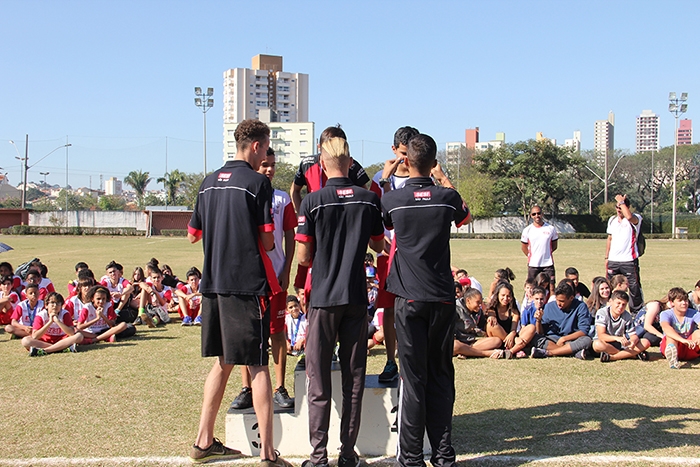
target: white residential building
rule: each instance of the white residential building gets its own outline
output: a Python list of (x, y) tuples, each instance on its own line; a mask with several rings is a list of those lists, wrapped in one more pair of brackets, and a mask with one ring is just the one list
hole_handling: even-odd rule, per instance
[(475, 148), (474, 146), (475, 151), (485, 151), (489, 149), (494, 149), (502, 147), (504, 145), (504, 141), (498, 140), (492, 140), (494, 141), (476, 142), (475, 144)]
[(565, 139), (564, 146), (566, 148), (573, 148), (573, 152), (580, 152), (581, 148), (581, 132), (577, 130), (573, 134), (573, 138), (569, 139)]
[(105, 195), (121, 196), (122, 192), (122, 182), (115, 177), (111, 177), (105, 181)]
[(595, 122), (594, 127), (594, 151), (596, 160), (602, 165), (604, 165), (606, 157), (613, 155), (614, 147), (614, 113), (610, 111), (607, 120), (600, 120)]
[(660, 149), (659, 138), (659, 116), (655, 114), (650, 110), (643, 110), (641, 114), (636, 119), (636, 152), (658, 151)]

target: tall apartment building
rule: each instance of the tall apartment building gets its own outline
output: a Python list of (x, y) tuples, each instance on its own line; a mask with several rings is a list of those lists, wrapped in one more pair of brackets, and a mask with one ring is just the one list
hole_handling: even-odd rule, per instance
[(109, 195), (120, 196), (122, 193), (122, 182), (115, 177), (111, 177), (105, 181), (105, 195)]
[(224, 71), (224, 161), (235, 158), (236, 148), (234, 134), (235, 129), (240, 122), (248, 118), (257, 118), (267, 123), (271, 129), (271, 147), (275, 149), (278, 161), (297, 165), (302, 157), (315, 153), (314, 123), (309, 121), (308, 91), (309, 83), (309, 75), (302, 73), (292, 73), (283, 71), (283, 57), (260, 54), (252, 58), (252, 68), (235, 68)]
[(655, 114), (650, 110), (643, 110), (641, 114), (636, 119), (636, 152), (658, 151), (660, 149), (659, 138), (659, 116)]
[(612, 156), (614, 149), (614, 113), (610, 111), (607, 120), (600, 120), (595, 122), (594, 127), (594, 158), (603, 166), (608, 155)]
[(573, 138), (569, 139), (565, 139), (564, 146), (566, 148), (573, 148), (573, 152), (580, 152), (581, 148), (581, 132), (577, 130), (573, 134)]
[(679, 121), (679, 126), (677, 132), (677, 145), (688, 145), (692, 144), (692, 120), (688, 119), (683, 119)]
[(275, 112), (280, 122), (308, 122), (308, 74), (283, 72), (283, 56), (258, 55), (252, 58), (252, 69), (240, 68), (230, 69), (224, 72), (224, 123), (237, 123), (247, 118), (259, 118), (259, 110), (264, 109), (269, 109)]
[(472, 129), (465, 129), (465, 144), (468, 149), (474, 149), (476, 145), (479, 141), (479, 127)]

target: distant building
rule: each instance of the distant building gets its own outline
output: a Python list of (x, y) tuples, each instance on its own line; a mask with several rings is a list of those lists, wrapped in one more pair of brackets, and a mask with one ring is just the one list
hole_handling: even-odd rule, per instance
[(677, 136), (677, 145), (688, 145), (692, 144), (692, 120), (688, 119), (682, 119), (679, 123), (678, 131)]
[(466, 153), (466, 147), (463, 143), (459, 142), (447, 142), (446, 147), (445, 157), (447, 163), (452, 164), (459, 162), (461, 153)]
[[(259, 114), (259, 119), (270, 126), (270, 147), (275, 150), (277, 162), (284, 162), (297, 166), (303, 157), (316, 153), (315, 126), (313, 122), (281, 122), (275, 121), (274, 113), (267, 109), (263, 109)], [(224, 123), (224, 160), (231, 160), (235, 158), (236, 150), (236, 144), (234, 136), (238, 123)]]
[(542, 132), (537, 132), (536, 135), (536, 141), (539, 141), (546, 140), (550, 142), (554, 145), (556, 145), (556, 139), (552, 138), (546, 138)]
[(259, 110), (264, 109), (269, 109), (277, 113), (280, 122), (308, 122), (308, 74), (283, 72), (283, 57), (260, 54), (252, 58), (252, 69), (242, 68), (230, 69), (224, 72), (224, 123), (238, 123), (248, 118), (259, 118)]
[(105, 195), (116, 196), (122, 196), (122, 181), (121, 181), (114, 177), (111, 177), (105, 181)]
[(594, 156), (601, 166), (605, 164), (605, 160), (608, 155), (612, 156), (614, 149), (614, 113), (610, 111), (607, 120), (599, 120), (594, 123)]
[(573, 148), (573, 152), (580, 152), (581, 148), (581, 132), (577, 130), (573, 132), (573, 138), (569, 139), (565, 139), (564, 146), (566, 148)]
[(479, 141), (479, 127), (472, 129), (465, 129), (465, 144), (467, 149), (474, 149)]
[(505, 132), (497, 132), (494, 140), (481, 142), (478, 141), (474, 143), (473, 149), (476, 151), (484, 151), (490, 149), (495, 149), (501, 147), (505, 145)]
[(636, 152), (642, 152), (657, 151), (660, 149), (659, 138), (659, 116), (655, 114), (650, 110), (643, 110), (641, 114), (636, 119)]

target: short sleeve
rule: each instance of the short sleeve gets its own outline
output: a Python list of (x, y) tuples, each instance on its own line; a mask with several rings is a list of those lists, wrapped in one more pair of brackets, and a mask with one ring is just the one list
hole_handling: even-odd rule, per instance
[(65, 325), (69, 327), (73, 327), (73, 324), (72, 313), (67, 312), (63, 314), (63, 322)]
[(381, 205), (378, 197), (376, 197), (374, 202), (376, 209), (376, 214), (373, 226), (372, 225), (371, 236), (374, 240), (380, 240), (384, 238), (384, 226), (382, 220), (382, 216)]
[(607, 234), (612, 235), (613, 232), (612, 231), (611, 225), (614, 218), (614, 216), (609, 218), (607, 227), (606, 232)]
[(201, 238), (202, 234), (202, 224), (200, 207), (201, 191), (201, 186), (200, 191), (197, 196), (197, 198), (193, 212), (190, 220), (188, 224), (188, 233), (192, 235), (197, 238)]
[(310, 212), (310, 197), (308, 196), (303, 199), (299, 210), (297, 232), (295, 236), (296, 241), (308, 243), (313, 242), (315, 235), (315, 225), (314, 220)]
[(299, 167), (295, 174), (294, 179), (294, 184), (298, 186), (302, 186), (302, 187), (307, 185), (307, 181), (304, 172), (305, 165), (303, 161), (301, 161)]
[(370, 180), (364, 169), (357, 161), (353, 160), (353, 163), (350, 168), (348, 175), (354, 185), (362, 187), (365, 187)]
[(527, 244), (529, 241), (529, 235), (530, 226), (528, 225), (523, 231), (521, 235), (521, 243)]
[(551, 225), (551, 241), (555, 241), (558, 240), (558, 232), (555, 226), (553, 225)]
[(600, 326), (607, 327), (607, 308), (602, 308), (596, 312), (595, 323), (596, 326)]
[(32, 327), (34, 330), (38, 330), (42, 328), (44, 325), (44, 321), (40, 315), (39, 317), (38, 313), (36, 317), (35, 315), (34, 321)]
[(285, 205), (283, 215), (283, 230), (288, 231), (294, 229), (298, 224), (297, 217), (293, 206), (290, 201), (289, 203)]
[(456, 226), (460, 227), (469, 221), (470, 217), (470, 212), (466, 204), (456, 190), (451, 190), (454, 191), (454, 202), (453, 206), (455, 207), (454, 220)]
[(88, 313), (88, 309), (87, 307), (83, 307), (80, 311), (79, 313), (78, 322), (81, 323), (81, 324), (86, 322), (87, 321)]
[(274, 224), (272, 216), (272, 201), (273, 191), (269, 180), (265, 177), (256, 196), (256, 216), (258, 228), (261, 232), (272, 232), (274, 229)]
[(12, 314), (11, 319), (18, 321), (22, 320), (21, 319), (22, 313), (22, 309), (20, 305), (18, 304), (14, 309), (14, 310)]
[(391, 216), (390, 208), (387, 204), (387, 196), (383, 196), (381, 201), (382, 217), (383, 222), (385, 227), (389, 230), (393, 230), (393, 222)]

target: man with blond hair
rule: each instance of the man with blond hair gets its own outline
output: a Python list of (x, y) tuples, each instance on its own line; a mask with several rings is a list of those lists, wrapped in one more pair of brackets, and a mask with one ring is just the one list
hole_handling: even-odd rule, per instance
[(310, 442), (313, 449), (309, 460), (302, 463), (303, 467), (324, 467), (328, 465), (327, 445), (331, 406), (331, 362), (337, 336), (340, 345), (338, 353), (342, 375), (342, 407), (340, 437), (341, 445), (338, 467), (357, 467), (359, 458), (354, 449), (359, 431), (362, 399), (364, 390), (367, 353), (367, 298), (364, 259), (368, 243), (372, 249), (378, 252), (382, 250), (384, 237), (379, 200), (375, 193), (355, 186), (347, 175), (352, 162), (345, 138), (333, 137), (322, 143), (320, 163), (328, 179), (326, 186), (320, 190), (309, 194), (302, 201), (298, 215), (298, 229), (295, 237), (298, 242), (297, 257), (300, 264), (313, 267), (309, 270), (312, 291), (308, 300), (308, 332), (305, 351), (308, 392)]
[(188, 238), (192, 244), (202, 240), (204, 253), (203, 271), (199, 289), (202, 294), (202, 357), (217, 357), (205, 383), (199, 429), (195, 443), (191, 449), (190, 456), (195, 463), (236, 458), (241, 455), (240, 451), (226, 447), (213, 436), (215, 421), (230, 374), (235, 364), (246, 365), (251, 375), (253, 392), (253, 403), (259, 426), (261, 467), (292, 467), (274, 450), (272, 426), (272, 392), (268, 361), (268, 342), (270, 329), (269, 296), (280, 290), (271, 262), (263, 249), (268, 251), (274, 249), (273, 222), (271, 215), (272, 189), (269, 179), (256, 171), (266, 156), (270, 132), (268, 126), (258, 120), (249, 119), (240, 123), (235, 132), (237, 151), (236, 158), (205, 178), (200, 187), (195, 208), (188, 227)]

